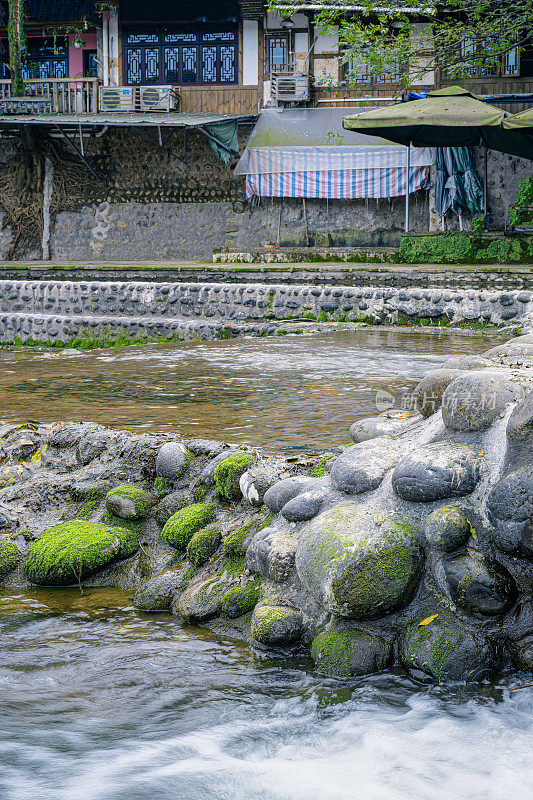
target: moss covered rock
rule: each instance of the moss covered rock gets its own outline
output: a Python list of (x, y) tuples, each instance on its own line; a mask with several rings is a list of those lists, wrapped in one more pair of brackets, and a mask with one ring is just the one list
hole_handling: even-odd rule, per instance
[(342, 678), (347, 678), (379, 671), (386, 668), (389, 663), (392, 649), (390, 643), (382, 637), (374, 633), (357, 628), (339, 625), (335, 625), (316, 636), (311, 645), (311, 655), (319, 672), (331, 677)]
[(466, 544), (472, 531), (468, 518), (462, 509), (457, 506), (444, 506), (432, 512), (427, 518), (425, 524), (425, 538), (429, 545), (447, 552), (451, 552)]
[(7, 575), (16, 569), (20, 561), (20, 553), (16, 545), (11, 541), (8, 540), (0, 542), (0, 582), (4, 580)]
[(153, 498), (146, 492), (137, 486), (124, 484), (116, 487), (109, 492), (106, 496), (106, 510), (111, 514), (122, 519), (138, 519), (144, 517), (148, 512), (153, 504)]
[(223, 597), (228, 588), (228, 583), (223, 581), (218, 576), (190, 584), (180, 596), (178, 601), (177, 608), (178, 612), (186, 622), (195, 623), (199, 623), (217, 615)]
[(195, 533), (203, 528), (214, 519), (216, 510), (215, 506), (211, 504), (193, 504), (181, 509), (170, 517), (162, 529), (162, 538), (171, 546), (179, 550), (184, 550)]
[(169, 569), (164, 571), (154, 576), (139, 588), (134, 597), (134, 606), (142, 610), (151, 611), (159, 611), (169, 609), (175, 593), (181, 591), (184, 587), (187, 579), (188, 569), (183, 568)]
[(479, 680), (489, 674), (495, 664), (495, 656), (490, 644), (481, 633), (474, 633), (465, 629), (453, 615), (439, 607), (435, 608), (428, 606), (407, 626), (400, 647), (401, 659), (405, 666), (417, 673), (422, 673), (439, 682), (446, 680)]
[(245, 552), (244, 542), (246, 538), (250, 533), (251, 525), (247, 524), (229, 533), (224, 540), (223, 547), (224, 555), (228, 558), (236, 558), (242, 556), (244, 556)]
[(253, 454), (245, 452), (237, 452), (223, 460), (216, 466), (214, 474), (216, 488), (219, 495), (228, 500), (238, 500), (243, 496), (239, 484), (240, 478), (255, 461), (256, 459)]
[(220, 606), (220, 610), (222, 615), (229, 618), (234, 618), (239, 617), (253, 610), (260, 598), (261, 590), (261, 584), (259, 578), (255, 577), (249, 579), (244, 586), (236, 586), (231, 588), (223, 595)]
[(412, 599), (417, 587), (421, 564), (421, 557), (416, 530), (400, 518), (390, 517), (377, 524), (371, 515), (362, 511), (357, 505), (345, 504), (326, 511), (312, 521), (301, 534), (296, 552), (296, 567), (303, 584), (319, 603), (340, 616), (357, 619), (379, 617), (404, 606)]
[(26, 572), (30, 581), (40, 585), (68, 585), (76, 583), (101, 570), (113, 561), (132, 555), (139, 548), (139, 539), (134, 531), (123, 527), (113, 527), (99, 523), (75, 520), (48, 529), (31, 545), (25, 563)]
[(444, 569), (449, 588), (454, 601), (458, 606), (468, 611), (490, 616), (505, 613), (513, 604), (517, 596), (516, 586), (512, 577), (502, 565), (485, 557), (481, 554), (469, 549), (468, 554), (458, 556), (445, 562)]
[(218, 527), (211, 525), (194, 534), (187, 547), (187, 557), (190, 563), (194, 567), (198, 567), (206, 563), (215, 552), (219, 546), (221, 541), (221, 534)]
[(251, 635), (259, 643), (270, 646), (285, 646), (295, 643), (301, 636), (303, 625), (302, 613), (297, 609), (285, 606), (263, 604), (255, 607), (251, 621)]

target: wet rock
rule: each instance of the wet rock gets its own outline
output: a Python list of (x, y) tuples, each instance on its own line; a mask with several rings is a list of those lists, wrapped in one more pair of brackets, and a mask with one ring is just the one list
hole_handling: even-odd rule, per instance
[(186, 622), (195, 623), (199, 623), (217, 615), (222, 599), (228, 588), (228, 584), (215, 577), (190, 584), (180, 596), (177, 603), (177, 608), (178, 612)]
[(154, 514), (158, 524), (163, 527), (173, 514), (179, 510), (191, 504), (193, 499), (192, 493), (187, 489), (171, 492), (161, 499), (154, 509)]
[(178, 550), (184, 550), (187, 546), (195, 533), (205, 527), (214, 519), (217, 507), (212, 504), (204, 504), (196, 503), (181, 509), (171, 516), (162, 529), (161, 536), (166, 543)]
[(311, 647), (311, 655), (319, 672), (329, 677), (340, 678), (348, 678), (376, 672), (385, 669), (391, 661), (392, 649), (390, 643), (383, 637), (373, 632), (339, 623), (332, 625), (313, 639)]
[(75, 584), (87, 577), (98, 572), (115, 560), (127, 557), (135, 553), (139, 546), (138, 535), (130, 529), (77, 520), (49, 528), (30, 547), (25, 563), (26, 574), (31, 582), (40, 585), (59, 586)]
[(495, 654), (488, 640), (480, 633), (474, 633), (464, 628), (459, 621), (448, 612), (439, 607), (435, 608), (430, 606), (419, 613), (407, 627), (400, 646), (400, 655), (403, 663), (411, 672), (424, 674), (437, 681), (453, 680), (477, 681), (487, 676), (496, 665)]
[(488, 359), (480, 356), (461, 355), (453, 357), (444, 363), (443, 369), (448, 370), (475, 370), (494, 367), (494, 363)]
[(133, 603), (135, 607), (143, 610), (152, 611), (157, 611), (166, 610), (170, 608), (174, 594), (181, 591), (185, 588), (187, 577), (187, 570), (182, 567), (167, 570), (155, 575), (138, 589), (134, 597)]
[(448, 386), (457, 376), (461, 374), (459, 370), (439, 369), (431, 372), (423, 378), (415, 388), (414, 395), (417, 409), (424, 417), (428, 417), (435, 413), (441, 407), (443, 394)]
[(528, 335), (513, 339), (506, 343), (490, 349), (483, 354), (484, 357), (488, 358), (492, 361), (508, 366), (516, 368), (533, 367), (533, 342)]
[(281, 513), (284, 518), (291, 522), (299, 522), (311, 519), (317, 515), (326, 498), (328, 493), (326, 489), (319, 489), (312, 491), (304, 492), (298, 495), (283, 506)]
[(96, 427), (83, 423), (68, 423), (58, 427), (52, 434), (50, 438), (50, 445), (60, 449), (71, 448), (78, 445), (83, 436)]
[(334, 461), (330, 473), (331, 480), (335, 488), (347, 494), (358, 494), (375, 489), (380, 485), (387, 472), (396, 464), (398, 457), (398, 445), (389, 439), (377, 439), (373, 441), (352, 446)]
[(185, 471), (188, 461), (187, 450), (185, 446), (178, 442), (168, 442), (159, 449), (156, 460), (156, 471), (157, 475), (163, 478), (173, 478), (180, 477)]
[(275, 513), (279, 513), (285, 504), (302, 492), (323, 486), (321, 479), (316, 479), (303, 476), (298, 476), (285, 479), (277, 482), (272, 487), (268, 489), (264, 496), (264, 502), (269, 509)]
[(205, 455), (218, 454), (224, 445), (220, 442), (215, 440), (199, 439), (191, 439), (187, 441), (187, 449), (196, 456)]
[(515, 666), (519, 669), (523, 670), (532, 671), (533, 669), (533, 638), (527, 638), (521, 642), (517, 648), (514, 659)]
[(260, 598), (261, 590), (261, 585), (259, 580), (255, 577), (251, 577), (242, 585), (234, 586), (226, 591), (221, 600), (220, 607), (220, 612), (222, 616), (232, 619), (237, 618), (253, 610)]
[(399, 463), (393, 472), (392, 483), (394, 491), (403, 499), (415, 502), (431, 502), (450, 497), (460, 497), (471, 493), (479, 482), (481, 474), (481, 458), (477, 452), (467, 447), (447, 444), (435, 444), (416, 450)]
[(453, 552), (467, 543), (472, 531), (468, 518), (462, 509), (457, 506), (444, 506), (433, 511), (427, 518), (425, 524), (425, 539), (429, 546), (448, 552)]
[(237, 451), (217, 464), (214, 473), (214, 479), (218, 494), (227, 500), (239, 500), (242, 496), (240, 485), (240, 478), (257, 459), (253, 454), (242, 451)]
[(221, 453), (219, 453), (213, 457), (199, 475), (198, 482), (208, 486), (213, 486), (215, 483), (215, 470), (219, 463), (220, 463), (229, 457), (236, 450), (225, 450)]
[(15, 543), (9, 540), (2, 540), (0, 543), (0, 583), (3, 582), (6, 577), (18, 567), (21, 560), (21, 554)]
[(517, 556), (533, 558), (533, 466), (520, 469), (507, 475), (496, 484), (489, 494), (486, 506), (489, 519), (493, 526), (495, 542), (503, 551)]
[(505, 613), (513, 604), (516, 598), (516, 587), (512, 578), (504, 568), (494, 561), (485, 559), (481, 554), (469, 554), (445, 561), (444, 568), (447, 581), (454, 602), (460, 607), (468, 611), (490, 616)]
[(278, 480), (278, 471), (271, 466), (263, 464), (253, 466), (240, 476), (239, 482), (239, 486), (243, 497), (252, 505), (257, 506), (262, 506), (265, 494)]
[(216, 525), (209, 525), (193, 535), (187, 547), (187, 556), (188, 560), (193, 567), (197, 568), (207, 562), (219, 547), (221, 540), (221, 531)]
[(108, 431), (94, 431), (81, 438), (77, 450), (77, 458), (80, 463), (84, 465), (88, 465), (92, 461), (99, 457), (113, 440), (113, 434)]
[(416, 531), (401, 518), (386, 518), (379, 524), (357, 506), (345, 504), (323, 512), (305, 527), (300, 536), (296, 553), (296, 568), (302, 583), (318, 602), (334, 613), (344, 617), (362, 619), (382, 616), (407, 604), (416, 590), (421, 566), (421, 560)]
[(392, 435), (400, 433), (416, 419), (416, 415), (406, 411), (390, 411), (374, 417), (371, 417), (356, 421), (350, 428), (350, 436), (355, 443), (359, 443), (373, 439), (385, 435)]
[(527, 394), (527, 396), (514, 409), (509, 418), (507, 428), (507, 436), (514, 441), (521, 442), (525, 441), (533, 437), (533, 390)]
[(523, 390), (506, 376), (495, 371), (472, 371), (461, 376), (452, 381), (444, 393), (442, 400), (442, 415), (444, 423), (449, 430), (462, 431), (475, 431), (487, 429), (505, 410), (508, 404), (523, 397)]
[(251, 620), (251, 635), (258, 642), (264, 645), (278, 647), (287, 646), (296, 643), (302, 634), (303, 622), (301, 612), (297, 609), (288, 606), (270, 605), (256, 605)]
[(139, 519), (143, 517), (147, 514), (154, 503), (155, 497), (136, 486), (123, 484), (116, 487), (107, 494), (105, 503), (107, 511), (111, 514), (122, 519)]
[(249, 569), (274, 582), (279, 583), (287, 580), (294, 567), (295, 556), (298, 540), (295, 535), (287, 531), (270, 528), (264, 528), (254, 535), (246, 551), (246, 564)]
[(17, 462), (28, 460), (35, 454), (38, 449), (38, 444), (39, 440), (37, 436), (23, 436), (7, 444), (4, 448), (5, 453), (9, 456), (10, 460)]

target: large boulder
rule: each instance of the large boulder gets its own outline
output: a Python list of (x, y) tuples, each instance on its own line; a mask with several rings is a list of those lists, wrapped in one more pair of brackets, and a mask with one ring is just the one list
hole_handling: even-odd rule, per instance
[(252, 616), (250, 630), (252, 637), (258, 642), (264, 645), (278, 647), (283, 647), (296, 643), (301, 636), (303, 628), (303, 621), (301, 613), (298, 609), (287, 606), (262, 604), (256, 606)]
[(509, 403), (519, 400), (523, 397), (523, 390), (519, 385), (510, 380), (506, 374), (496, 370), (469, 371), (454, 379), (447, 388), (442, 397), (442, 415), (444, 423), (449, 430), (460, 431), (478, 431), (488, 429), (498, 417), (502, 415)]
[(468, 554), (462, 555), (444, 562), (444, 570), (452, 598), (457, 605), (467, 611), (489, 616), (503, 614), (511, 607), (515, 600), (517, 592), (513, 579), (504, 567), (496, 562), (484, 558), (481, 554), (471, 550)]
[(392, 485), (396, 493), (404, 500), (427, 503), (450, 497), (460, 497), (472, 493), (481, 478), (481, 459), (480, 452), (466, 446), (446, 444), (434, 444), (415, 450), (397, 465), (392, 476)]
[(377, 488), (381, 483), (388, 470), (394, 466), (398, 459), (398, 442), (385, 438), (379, 438), (367, 443), (357, 444), (350, 447), (340, 456), (334, 460), (330, 473), (331, 481), (338, 490), (348, 494), (360, 494)]
[(533, 391), (530, 391), (527, 395), (514, 409), (509, 418), (507, 428), (507, 434), (510, 439), (517, 442), (533, 441)]
[(323, 480), (304, 476), (294, 476), (277, 482), (270, 488), (267, 491), (264, 496), (264, 502), (269, 509), (274, 513), (279, 513), (286, 504), (295, 497), (305, 491), (311, 491), (318, 488), (322, 488), (323, 484)]
[(229, 587), (227, 583), (216, 577), (212, 577), (190, 584), (180, 596), (177, 603), (177, 611), (187, 623), (199, 623), (208, 619), (216, 615), (219, 611), (222, 599)]
[(385, 669), (391, 661), (392, 649), (390, 642), (380, 635), (366, 630), (337, 623), (318, 634), (312, 641), (311, 650), (311, 655), (319, 672), (329, 677), (340, 678), (348, 678), (376, 672)]
[(482, 633), (476, 633), (464, 628), (460, 621), (451, 614), (439, 607), (435, 608), (429, 606), (420, 612), (406, 628), (401, 642), (400, 651), (401, 660), (408, 669), (416, 674), (422, 673), (436, 681), (455, 680), (477, 681), (487, 676), (496, 665), (496, 658), (492, 647)]
[(306, 589), (327, 609), (341, 616), (356, 619), (380, 617), (404, 606), (412, 599), (417, 587), (421, 564), (421, 559), (416, 530), (401, 518), (389, 517), (376, 523), (371, 515), (361, 511), (357, 505), (345, 504), (323, 512), (302, 530), (296, 553), (296, 565), (299, 576)]
[(486, 507), (489, 519), (493, 525), (495, 541), (500, 549), (515, 556), (533, 558), (533, 466), (529, 466), (508, 474), (499, 481), (492, 489), (487, 499)]
[(32, 583), (43, 585), (58, 586), (75, 584), (101, 570), (115, 560), (125, 558), (135, 553), (139, 546), (138, 535), (130, 529), (79, 520), (75, 520), (49, 528), (31, 545), (25, 563), (26, 574)]
[(442, 402), (442, 398), (446, 389), (449, 385), (457, 376), (461, 374), (459, 370), (443, 369), (439, 369), (431, 372), (424, 377), (415, 388), (414, 395), (417, 409), (424, 417), (428, 417), (435, 413), (441, 406)]

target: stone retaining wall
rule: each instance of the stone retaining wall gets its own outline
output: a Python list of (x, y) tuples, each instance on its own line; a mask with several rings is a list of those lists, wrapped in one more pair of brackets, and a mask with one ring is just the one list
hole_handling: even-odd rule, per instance
[(110, 328), (113, 332), (123, 331), (132, 336), (141, 333), (159, 338), (177, 335), (193, 321), (195, 329), (232, 323), (259, 323), (299, 319), (353, 322), (361, 321), (387, 323), (417, 321), (421, 318), (448, 323), (475, 321), (496, 325), (514, 322), (528, 327), (533, 321), (533, 293), (529, 291), (504, 291), (420, 289), (397, 289), (249, 284), (195, 283), (135, 283), (44, 281), (0, 281), (0, 341), (67, 341), (82, 331)]

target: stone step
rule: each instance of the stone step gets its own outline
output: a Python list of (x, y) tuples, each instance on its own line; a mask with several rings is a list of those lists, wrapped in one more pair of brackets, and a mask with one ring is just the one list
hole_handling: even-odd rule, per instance
[[(303, 319), (322, 322), (368, 322), (409, 324), (420, 319), (459, 323), (476, 321), (493, 325), (518, 324), (533, 315), (533, 292), (465, 289), (456, 290), (438, 289), (332, 286), (202, 283), (23, 281), (0, 281), (0, 332), (5, 325), (5, 341), (22, 338), (13, 328), (13, 320), (27, 320), (22, 329), (27, 338), (43, 341), (43, 336), (34, 336), (35, 331), (46, 328), (55, 336), (55, 325), (72, 325), (71, 337), (80, 327), (110, 325), (127, 325), (130, 330), (135, 325), (163, 327), (166, 336), (195, 320), (201, 325), (227, 325)], [(54, 317), (61, 321), (54, 324)]]
[(282, 264), (309, 262), (356, 262), (365, 264), (395, 262), (398, 252), (398, 247), (378, 247), (374, 248), (350, 247), (266, 247), (253, 250), (244, 251), (233, 248), (224, 248), (213, 253), (213, 263), (284, 263)]
[(106, 262), (96, 263), (4, 262), (0, 267), (0, 280), (17, 280), (95, 282), (208, 283), (221, 283), (304, 284), (308, 285), (396, 287), (498, 289), (533, 289), (533, 265), (423, 265), (380, 263), (344, 263), (334, 262), (312, 263), (271, 263), (239, 264), (179, 262), (139, 263)]

